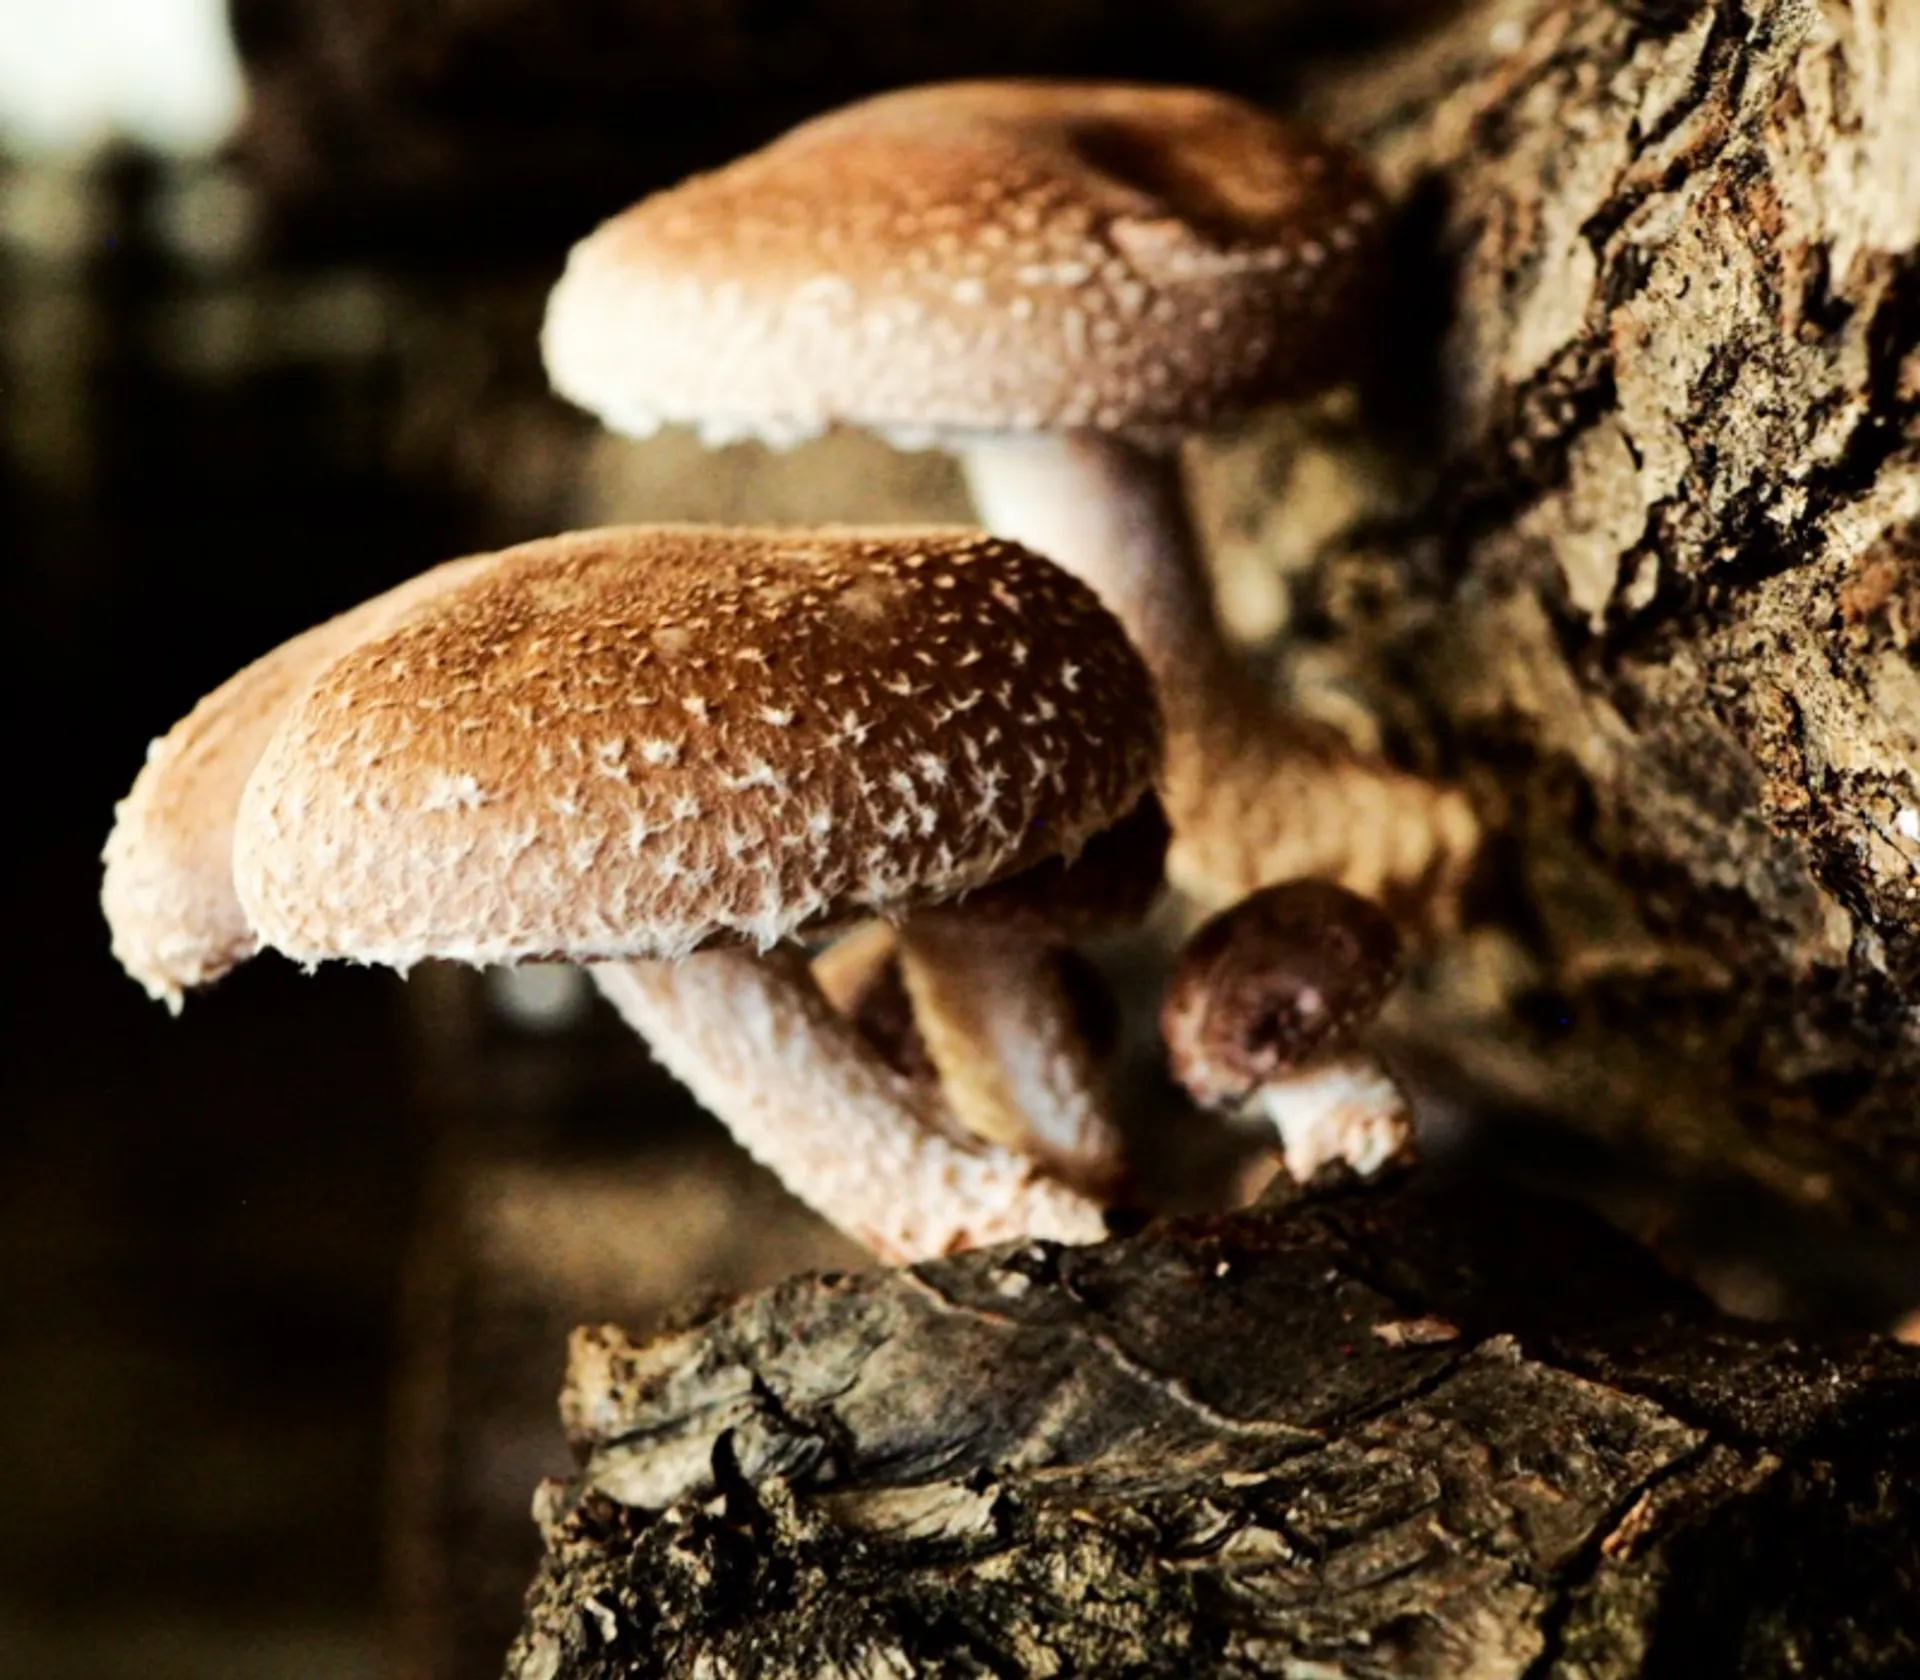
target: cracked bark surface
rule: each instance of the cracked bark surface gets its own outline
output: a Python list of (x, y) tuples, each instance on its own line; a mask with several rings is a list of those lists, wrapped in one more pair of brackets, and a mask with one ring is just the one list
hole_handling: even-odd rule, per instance
[[(1296, 686), (1358, 712), (1405, 755), (1460, 772), (1508, 839), (1494, 908), (1501, 926), (1456, 960), (1418, 1032), (1477, 1076), (1610, 1135), (1746, 1170), (1797, 1195), (1902, 1219), (1920, 1209), (1920, 330), (1920, 14), (1910, 0), (1722, 0), (1710, 5), (1493, 0), (1421, 39), (1350, 67), (1318, 91), (1317, 111), (1367, 149), (1402, 206), (1402, 246), (1388, 355), (1358, 423), (1286, 422), (1227, 451), (1214, 473), (1230, 541), (1285, 556), (1294, 611)], [(1395, 424), (1402, 450), (1385, 470), (1373, 441)]]
[(1090, 1250), (1017, 1245), (888, 1273), (797, 1278), (647, 1345), (607, 1328), (578, 1332), (563, 1409), (583, 1469), (536, 1501), (548, 1551), (508, 1668), (515, 1680), (697, 1674), (1255, 1675), (1528, 1677), (1893, 1675), (1920, 1665), (1920, 1353), (1881, 1341), (1821, 1342), (1721, 1319), (1600, 1222), (1561, 1205), (1483, 1189), (1411, 1186), (1165, 1225)]

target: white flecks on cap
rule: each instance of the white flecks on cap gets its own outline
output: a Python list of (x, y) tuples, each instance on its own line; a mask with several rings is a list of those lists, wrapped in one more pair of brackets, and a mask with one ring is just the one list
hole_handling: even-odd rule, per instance
[(711, 442), (750, 436), (787, 444), (841, 421), (921, 440), (945, 432), (1082, 427), (1159, 435), (1313, 387), (1346, 368), (1374, 269), (1378, 197), (1359, 161), (1330, 142), (1227, 96), (1194, 90), (1116, 85), (971, 82), (909, 90), (860, 103), (801, 126), (762, 151), (637, 204), (577, 245), (550, 301), (542, 344), (555, 387), (617, 429), (646, 433), (664, 419), (697, 425)]
[[(210, 983), (255, 952), (255, 935), (233, 891), (231, 865), (233, 826), (243, 787), (282, 716), (317, 675), (349, 648), (379, 633), (471, 574), (478, 562), (464, 559), (433, 570), (290, 640), (236, 674), (149, 748), (145, 765), (116, 811), (115, 825), (105, 846), (102, 900), (117, 959), (151, 994), (178, 1009), (185, 990)], [(429, 789), (425, 797), (477, 802), (485, 796), (478, 785), (454, 781)]]
[[(674, 956), (728, 937), (764, 946), (819, 921), (909, 912), (1077, 848), (1133, 808), (1154, 774), (1158, 723), (1145, 671), (1117, 625), (1084, 586), (1018, 547), (963, 530), (775, 533), (658, 526), (573, 534), (493, 555), (426, 613), (334, 661), (296, 702), (262, 756), (241, 803), (233, 862), (241, 902), (265, 940), (302, 962), (340, 956), (401, 967), (430, 956), (494, 963), (536, 957)], [(607, 740), (635, 743), (608, 775)], [(830, 706), (818, 703), (827, 671), (839, 674)], [(729, 657), (740, 644), (762, 651), (754, 662)]]

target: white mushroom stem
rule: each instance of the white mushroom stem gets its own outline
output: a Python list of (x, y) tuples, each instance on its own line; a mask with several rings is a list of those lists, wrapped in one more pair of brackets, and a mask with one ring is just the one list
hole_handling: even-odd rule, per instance
[(1112, 1118), (1104, 1074), (1088, 1049), (1053, 950), (1003, 929), (973, 927), (953, 916), (910, 919), (901, 929), (897, 949), (915, 1020), (954, 1116), (969, 1133), (1022, 1155), (1038, 1158), (1059, 1176), (1096, 1194), (1116, 1183), (1121, 1167), (1124, 1141)]
[(1399, 1087), (1372, 1056), (1357, 1052), (1314, 1062), (1297, 1073), (1267, 1082), (1254, 1095), (1250, 1107), (1274, 1127), (1288, 1174), (1297, 1182), (1306, 1183), (1324, 1166), (1342, 1161), (1363, 1178), (1373, 1177), (1392, 1164), (1412, 1158), (1415, 1136), (1411, 1108)]
[(824, 999), (800, 954), (713, 950), (675, 962), (595, 964), (592, 973), (601, 990), (659, 1058), (759, 1161), (823, 1216), (888, 1261), (908, 1261), (1025, 1236), (1074, 1243), (1098, 1240), (1106, 1230), (1097, 1204), (1042, 1174), (1034, 1163), (986, 1144), (970, 1150), (940, 1133), (936, 1092), (917, 1088), (882, 1065)]
[(1175, 836), (1167, 870), (1174, 883), (1202, 905), (1220, 905), (1272, 881), (1319, 875), (1374, 899), (1416, 896), (1442, 918), (1479, 841), (1478, 823), (1461, 793), (1356, 755), (1334, 730), (1280, 713), (1257, 694), (1226, 643), (1190, 520), (1177, 456), (1089, 432), (1035, 436), (968, 438), (958, 452), (982, 524), (1045, 555), (1084, 580), (1124, 624), (1156, 679), (1167, 724), (1164, 799)]

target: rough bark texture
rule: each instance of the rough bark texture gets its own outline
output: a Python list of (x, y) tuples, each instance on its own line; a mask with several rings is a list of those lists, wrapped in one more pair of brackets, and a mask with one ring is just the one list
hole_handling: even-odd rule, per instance
[[(1423, 1028), (1469, 1067), (1598, 1128), (1747, 1169), (1802, 1195), (1910, 1215), (1920, 1204), (1920, 536), (1920, 8), (1910, 0), (1727, 0), (1707, 5), (1494, 0), (1419, 42), (1335, 76), (1316, 106), (1367, 148), (1403, 206), (1399, 296), (1377, 385), (1359, 421), (1292, 420), (1216, 460), (1211, 475), (1230, 541), (1290, 567), (1297, 687), (1366, 714), (1387, 739), (1460, 771), (1513, 841), (1497, 865), (1499, 922), (1442, 975), (1448, 1012)], [(1384, 472), (1377, 444), (1384, 421), (1406, 447)]]
[(1896, 1675), (1920, 1665), (1920, 1352), (1880, 1342), (1825, 1346), (1718, 1318), (1599, 1222), (1565, 1207), (1487, 1191), (1406, 1188), (1165, 1226), (1090, 1250), (1019, 1246), (885, 1274), (801, 1278), (735, 1304), (696, 1328), (641, 1346), (610, 1329), (578, 1333), (564, 1409), (584, 1470), (537, 1500), (548, 1552), (508, 1672), (518, 1680), (655, 1675), (1098, 1674), (1526, 1677)]

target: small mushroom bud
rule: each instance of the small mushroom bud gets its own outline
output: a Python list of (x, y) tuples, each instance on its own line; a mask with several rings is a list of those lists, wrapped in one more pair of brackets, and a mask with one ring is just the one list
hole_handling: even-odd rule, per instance
[(1365, 1177), (1411, 1154), (1414, 1139), (1409, 1104), (1378, 1060), (1354, 1044), (1354, 1035), (1374, 1017), (1401, 974), (1401, 945), (1391, 920), (1377, 906), (1329, 882), (1307, 878), (1259, 890), (1202, 925), (1181, 948), (1163, 998), (1160, 1022), (1172, 1073), (1197, 1103), (1214, 1110), (1259, 1112), (1275, 1127), (1288, 1174), (1303, 1183), (1325, 1165), (1340, 1160)]

